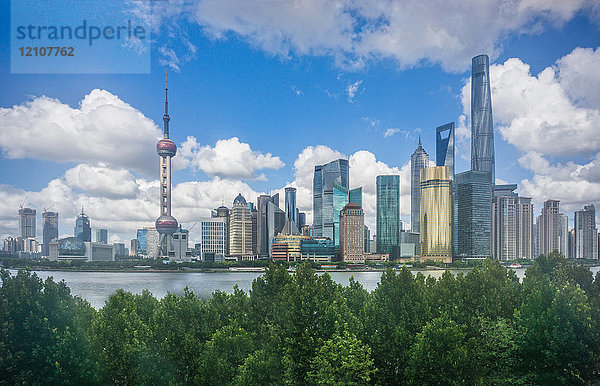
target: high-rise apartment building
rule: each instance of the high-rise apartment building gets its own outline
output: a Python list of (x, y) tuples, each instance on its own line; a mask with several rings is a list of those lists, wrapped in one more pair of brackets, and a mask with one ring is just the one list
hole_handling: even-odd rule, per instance
[(19, 230), (19, 236), (23, 239), (36, 237), (36, 210), (29, 208), (22, 208), (18, 210)]
[(517, 187), (516, 183), (508, 185), (497, 185), (493, 191), (491, 224), (492, 246), (492, 257), (501, 261), (505, 261), (522, 258), (533, 258), (533, 205), (530, 198), (520, 197), (514, 191)]
[(426, 260), (440, 261), (446, 263), (452, 263), (452, 182), (449, 175), (449, 166), (426, 167), (422, 173), (420, 186), (421, 190), (420, 201), (420, 253), (421, 259)]
[(377, 244), (376, 253), (389, 253), (390, 259), (395, 258), (399, 242), (399, 230), (400, 216), (399, 212), (400, 202), (400, 181), (398, 175), (381, 175), (376, 178), (377, 203), (376, 212), (376, 224)]
[(558, 251), (560, 246), (559, 241), (560, 241), (559, 234), (560, 227), (559, 204), (559, 200), (546, 200), (544, 204), (541, 215), (538, 218), (539, 246), (539, 254), (548, 254), (554, 251)]
[(49, 257), (49, 243), (54, 239), (58, 239), (58, 212), (43, 211), (42, 215), (43, 237), (42, 256)]
[(334, 213), (334, 205), (333, 200), (335, 184), (345, 189), (349, 189), (349, 165), (348, 160), (343, 159), (339, 159), (323, 165), (319, 165), (315, 166), (313, 182), (313, 233), (314, 237), (326, 237), (334, 241), (334, 224), (339, 221), (339, 213)]
[(495, 178), (495, 162), (492, 107), (490, 82), (489, 73), (489, 57), (486, 55), (480, 55), (472, 58), (471, 97), (471, 171), (488, 172), (491, 184), (494, 184)]
[(106, 229), (97, 229), (96, 232), (96, 242), (99, 243), (107, 244), (108, 242), (108, 230)]
[(569, 233), (568, 216), (560, 212), (559, 217), (559, 232), (558, 230), (559, 238), (559, 251), (564, 257), (569, 258)]
[(418, 147), (411, 156), (411, 230), (416, 233), (419, 233), (420, 211), (420, 196), (421, 192), (420, 185), (422, 171), (429, 166), (429, 156), (422, 147), (421, 141), (419, 137)]
[(85, 242), (91, 242), (91, 232), (90, 221), (88, 217), (84, 212), (83, 208), (82, 206), (82, 210), (76, 220), (76, 224), (74, 230), (74, 236), (80, 239)]
[(339, 252), (343, 261), (354, 262), (364, 262), (364, 248), (365, 244), (364, 237), (365, 232), (364, 219), (364, 214), (362, 209), (357, 203), (348, 203), (342, 210), (339, 217), (340, 235), (340, 245)]
[(230, 225), (230, 255), (239, 257), (252, 255), (252, 224), (250, 208), (248, 207), (245, 199), (240, 193), (234, 200), (231, 212)]
[(583, 210), (577, 211), (576, 210), (574, 220), (575, 252), (575, 258), (590, 259), (598, 259), (598, 231), (596, 227), (595, 216), (595, 207), (593, 204), (585, 205)]
[(491, 216), (492, 186), (489, 172), (477, 171), (472, 170), (461, 173), (455, 175), (455, 181), (456, 206), (457, 212), (456, 217), (457, 237), (455, 256), (465, 258), (486, 258), (491, 256)]

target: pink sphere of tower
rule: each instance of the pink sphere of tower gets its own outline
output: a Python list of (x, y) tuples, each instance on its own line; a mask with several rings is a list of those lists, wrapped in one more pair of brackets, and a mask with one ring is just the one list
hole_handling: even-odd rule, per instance
[(163, 234), (171, 236), (178, 228), (178, 223), (176, 219), (172, 216), (168, 215), (162, 215), (155, 221), (155, 227), (159, 234)]
[(164, 157), (168, 156), (173, 157), (175, 156), (177, 151), (177, 146), (172, 140), (165, 138), (159, 141), (156, 146), (157, 152), (160, 156)]

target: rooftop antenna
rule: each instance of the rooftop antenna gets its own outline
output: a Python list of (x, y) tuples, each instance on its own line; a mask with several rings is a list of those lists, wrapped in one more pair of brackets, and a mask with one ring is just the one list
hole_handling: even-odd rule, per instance
[(167, 68), (165, 68), (165, 113), (163, 117), (164, 125), (164, 138), (169, 138), (169, 124), (170, 118), (168, 112), (168, 83), (167, 72)]

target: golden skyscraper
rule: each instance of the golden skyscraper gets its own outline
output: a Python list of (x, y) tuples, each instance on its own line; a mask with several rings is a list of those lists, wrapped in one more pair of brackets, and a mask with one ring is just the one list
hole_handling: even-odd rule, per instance
[(449, 175), (449, 166), (426, 167), (421, 173), (420, 234), (421, 259), (448, 263), (452, 263), (452, 182)]

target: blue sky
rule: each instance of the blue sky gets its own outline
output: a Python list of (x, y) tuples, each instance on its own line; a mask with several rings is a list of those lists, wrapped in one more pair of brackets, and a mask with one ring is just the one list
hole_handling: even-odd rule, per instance
[[(239, 191), (251, 202), (262, 192), (277, 191), (290, 184), (298, 187), (300, 209), (311, 212), (310, 180), (313, 166), (342, 156), (351, 158), (351, 187), (363, 185), (367, 223), (373, 228), (375, 175), (400, 173), (402, 217), (407, 221), (410, 207), (407, 166), (420, 134), (428, 155), (434, 160), (435, 127), (454, 120), (458, 128), (457, 173), (469, 169), (468, 83), (471, 57), (485, 52), (491, 56), (497, 179), (519, 185), (519, 193), (534, 198), (536, 214), (545, 198), (560, 199), (563, 210), (570, 215), (589, 201), (600, 205), (600, 90), (600, 8), (591, 1), (549, 4), (516, 1), (513, 9), (499, 9), (495, 1), (482, 1), (473, 7), (451, 2), (438, 9), (410, 1), (336, 2), (314, 1), (308, 2), (237, 2), (141, 1), (129, 3), (113, 21), (134, 17), (150, 29), (150, 73), (62, 74), (11, 74), (11, 10), (9, 1), (2, 1), (0, 11), (0, 147), (1, 151), (0, 236), (15, 235), (17, 206), (28, 196), (28, 205), (39, 210), (54, 204), (60, 213), (61, 234), (70, 234), (78, 208), (85, 206), (93, 227), (107, 227), (115, 240), (129, 240), (138, 227), (150, 225), (158, 213), (158, 190), (154, 144), (162, 126), (165, 66), (169, 72), (169, 108), (172, 138), (180, 149), (175, 159), (173, 213), (184, 224), (191, 225), (223, 201), (228, 206)], [(118, 73), (119, 63), (106, 47), (98, 46), (93, 65)], [(63, 8), (65, 23), (77, 24), (90, 8), (71, 10)], [(89, 15), (110, 22), (109, 8)], [(92, 61), (81, 64), (82, 73)]]

